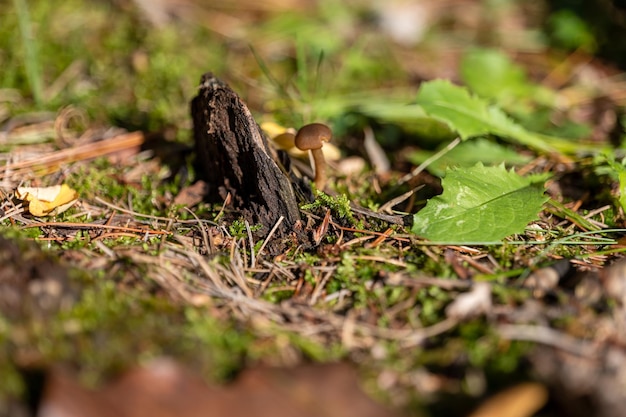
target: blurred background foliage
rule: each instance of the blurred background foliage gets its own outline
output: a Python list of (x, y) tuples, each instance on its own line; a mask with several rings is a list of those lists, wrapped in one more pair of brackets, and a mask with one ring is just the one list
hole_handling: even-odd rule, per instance
[[(174, 126), (179, 137), (186, 138), (189, 126), (188, 106), (201, 74), (209, 70), (233, 85), (258, 115), (294, 126), (316, 119), (332, 120), (340, 130), (363, 122), (354, 110), (372, 117), (398, 113), (397, 105), (412, 101), (420, 81), (442, 77), (468, 84), (474, 91), (518, 112), (523, 120), (523, 105), (555, 106), (549, 83), (538, 84), (553, 69), (551, 59), (576, 54), (596, 55), (624, 66), (624, 1), (557, 0), (529, 2), (510, 0), (438, 0), (406, 1), (270, 0), (266, 2), (186, 0), (70, 0), (56, 4), (40, 0), (14, 0), (2, 8), (0, 31), (0, 116), (36, 110), (53, 111), (70, 104), (84, 109), (96, 122), (157, 132)], [(476, 68), (487, 68), (495, 79), (483, 76)], [(510, 57), (525, 67), (512, 68)]]

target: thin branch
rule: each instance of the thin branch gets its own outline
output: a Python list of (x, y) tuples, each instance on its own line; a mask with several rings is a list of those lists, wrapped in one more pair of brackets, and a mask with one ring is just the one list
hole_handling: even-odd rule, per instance
[(596, 345), (544, 326), (530, 325), (508, 325), (504, 324), (497, 327), (500, 336), (506, 339), (528, 341), (542, 344), (554, 347), (582, 357), (597, 357), (599, 353), (599, 349)]

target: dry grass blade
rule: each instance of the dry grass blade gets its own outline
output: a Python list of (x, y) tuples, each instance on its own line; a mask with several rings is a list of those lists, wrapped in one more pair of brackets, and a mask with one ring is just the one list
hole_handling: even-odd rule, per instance
[(461, 143), (461, 138), (456, 138), (440, 151), (436, 153), (425, 161), (411, 172), (398, 180), (397, 185), (403, 184), (409, 181), (414, 178), (427, 168), (431, 164), (444, 155), (450, 151), (459, 144)]
[[(260, 256), (268, 243), (272, 238), (278, 228), (282, 222), (283, 222), (284, 218), (283, 216), (279, 217), (279, 218), (276, 223), (270, 231), (267, 236), (263, 243), (259, 249), (258, 254)], [(255, 266), (254, 264), (253, 267)]]
[(34, 171), (41, 172), (48, 174), (57, 170), (61, 164), (66, 164), (83, 160), (96, 158), (102, 156), (122, 150), (140, 146), (144, 142), (145, 138), (144, 134), (140, 132), (134, 132), (121, 135), (109, 139), (52, 152), (46, 155), (40, 156), (22, 161), (7, 164), (0, 167), (0, 179), (5, 179), (12, 175), (18, 178), (22, 177)]
[(19, 203), (19, 204), (14, 207), (13, 207), (8, 210), (4, 211), (2, 216), (0, 216), (0, 221), (2, 221), (8, 218), (12, 218), (17, 215), (24, 213), (25, 209), (22, 207), (22, 203)]
[[(336, 271), (336, 267), (327, 267), (307, 304), (287, 302), (277, 305), (257, 298), (251, 288), (238, 250), (234, 251), (229, 263), (225, 265), (218, 262), (207, 262), (207, 258), (196, 253), (193, 248), (184, 248), (174, 243), (166, 243), (159, 259), (160, 271), (155, 279), (172, 292), (173, 297), (194, 300), (194, 294), (206, 296), (223, 301), (222, 306), (240, 315), (241, 319), (248, 320), (253, 319), (253, 324), (266, 328), (269, 323), (280, 324), (279, 329), (290, 331), (321, 341), (347, 342), (343, 346), (349, 350), (370, 348), (381, 339), (399, 341), (403, 348), (409, 348), (420, 344), (427, 339), (448, 331), (456, 325), (459, 321), (448, 319), (429, 327), (393, 329), (371, 324), (354, 312), (348, 317), (328, 311), (321, 310), (315, 306), (320, 300), (326, 285)], [(268, 269), (257, 271), (269, 273), (273, 271), (288, 280), (292, 280), (296, 278), (285, 265), (276, 265), (264, 262)], [(443, 280), (430, 279), (420, 283), (426, 286)], [(264, 286), (266, 282), (255, 281), (254, 285)], [(146, 258), (135, 257), (145, 263), (150, 261)], [(179, 284), (167, 283), (166, 280), (176, 280)]]
[(393, 213), (393, 207), (403, 202), (412, 196), (416, 192), (422, 189), (425, 185), (420, 185), (402, 194), (401, 195), (390, 200), (381, 206), (378, 211), (381, 212), (391, 214)]
[(377, 141), (373, 129), (369, 126), (364, 127), (364, 148), (377, 175), (383, 175), (388, 174), (391, 168), (390, 162), (383, 148)]
[(214, 251), (213, 245), (211, 240), (209, 239), (208, 235), (204, 226), (196, 214), (192, 211), (185, 207), (186, 211), (188, 211), (196, 220), (197, 221), (199, 230), (200, 230), (204, 245), (209, 254), (213, 253)]
[(167, 235), (172, 233), (170, 232), (159, 230), (152, 230), (145, 228), (138, 228), (122, 226), (88, 223), (57, 222), (39, 222), (22, 226), (23, 229), (35, 227), (45, 227), (47, 226), (59, 228), (82, 229), (105, 229), (131, 233), (138, 233), (144, 235)]

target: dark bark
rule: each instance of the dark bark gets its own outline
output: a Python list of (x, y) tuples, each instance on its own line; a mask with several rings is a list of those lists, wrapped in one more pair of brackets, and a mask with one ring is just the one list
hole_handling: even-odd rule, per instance
[(276, 223), (282, 215), (284, 219), (278, 232), (283, 235), (293, 230), (293, 226), (300, 220), (299, 210), (291, 176), (279, 162), (246, 105), (230, 87), (215, 77), (210, 72), (202, 77), (198, 95), (192, 100), (191, 109), (194, 126), (194, 136), (199, 168), (209, 185), (208, 200), (220, 202), (230, 193), (232, 198), (231, 207), (237, 211), (252, 224), (262, 224), (265, 228), (260, 232), (266, 234)]

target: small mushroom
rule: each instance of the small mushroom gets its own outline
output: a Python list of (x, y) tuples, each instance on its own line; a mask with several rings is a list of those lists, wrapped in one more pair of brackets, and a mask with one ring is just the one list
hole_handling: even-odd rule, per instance
[(314, 163), (315, 176), (314, 180), (316, 188), (320, 190), (324, 189), (326, 182), (326, 164), (322, 150), (323, 144), (331, 140), (332, 134), (331, 129), (326, 125), (319, 123), (313, 123), (301, 127), (296, 134), (295, 139), (295, 146), (299, 149), (305, 151), (310, 150)]

